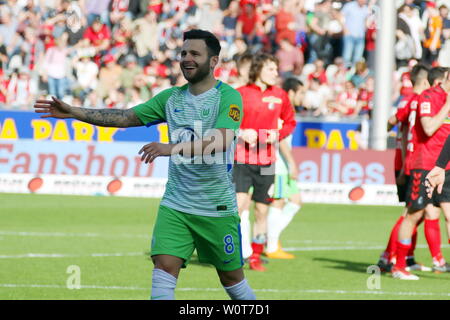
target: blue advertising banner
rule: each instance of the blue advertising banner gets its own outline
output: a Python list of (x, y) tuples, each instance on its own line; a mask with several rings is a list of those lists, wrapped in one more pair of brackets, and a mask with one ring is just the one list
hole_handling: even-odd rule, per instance
[[(75, 142), (147, 142), (156, 141), (164, 143), (168, 143), (168, 132), (166, 124), (160, 124), (149, 128), (143, 127), (126, 128), (128, 129), (98, 127), (71, 119), (62, 120), (52, 119), (41, 119), (35, 112), (19, 111), (0, 111), (0, 139), (14, 140), (19, 139), (31, 139), (36, 141)], [(359, 150), (360, 121), (356, 120), (354, 122), (332, 121), (323, 122), (312, 119), (299, 119), (293, 137), (293, 146), (313, 148), (315, 149), (342, 150), (346, 149)]]

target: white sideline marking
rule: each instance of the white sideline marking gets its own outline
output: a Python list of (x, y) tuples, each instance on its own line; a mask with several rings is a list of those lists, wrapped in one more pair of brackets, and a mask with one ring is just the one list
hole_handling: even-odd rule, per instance
[(43, 237), (98, 237), (131, 238), (150, 238), (150, 234), (146, 235), (142, 234), (112, 234), (90, 233), (83, 233), (49, 232), (25, 232), (3, 231), (0, 230), (0, 235), (9, 236), (20, 236)]
[[(364, 291), (331, 290), (314, 289), (310, 290), (300, 290), (278, 289), (253, 289), (253, 291), (258, 292), (285, 293), (306, 293), (329, 294), (352, 294), (375, 295), (385, 295), (408, 296), (439, 296), (450, 297), (450, 293), (419, 292), (399, 292), (377, 291), (372, 291), (368, 290)], [(94, 289), (117, 290), (144, 291), (149, 291), (151, 288), (134, 287), (112, 286), (82, 285), (80, 289)], [(51, 285), (29, 284), (0, 284), (0, 287), (7, 288), (46, 288), (67, 289), (67, 287), (62, 285)], [(223, 291), (223, 288), (177, 288), (176, 291), (195, 291), (200, 292)]]
[(112, 257), (135, 256), (143, 256), (146, 254), (142, 252), (130, 252), (128, 253), (96, 253), (80, 255), (78, 254), (69, 254), (47, 253), (29, 253), (14, 255), (0, 255), (0, 259), (9, 259), (32, 258), (62, 258), (85, 257)]
[[(33, 258), (62, 258), (85, 257), (114, 257), (137, 256), (145, 256), (145, 252), (125, 252), (123, 253), (102, 253), (80, 254), (71, 254), (49, 253), (28, 253), (12, 255), (0, 255), (0, 259), (10, 259)], [(293, 252), (310, 251), (334, 251), (357, 250), (383, 250), (385, 246), (332, 246), (322, 247), (318, 246), (316, 247), (288, 247), (283, 250)], [(428, 248), (427, 245), (420, 244), (422, 245), (417, 245), (417, 248), (423, 249)], [(450, 248), (450, 245), (442, 245), (441, 248)]]

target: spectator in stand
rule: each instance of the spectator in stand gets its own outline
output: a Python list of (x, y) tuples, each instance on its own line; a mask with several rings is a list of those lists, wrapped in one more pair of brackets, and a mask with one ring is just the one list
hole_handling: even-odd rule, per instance
[(122, 72), (120, 75), (120, 79), (121, 87), (122, 87), (127, 90), (128, 89), (132, 88), (133, 86), (134, 79), (137, 75), (142, 74), (143, 70), (137, 63), (137, 60), (135, 56), (130, 54), (125, 57), (124, 62), (124, 67)]
[(3, 41), (2, 35), (0, 33), (0, 69), (2, 73), (7, 69), (8, 60), (8, 56), (6, 47)]
[(17, 18), (13, 16), (9, 7), (5, 6), (0, 7), (1, 18), (0, 31), (0, 35), (6, 48), (7, 53), (9, 58), (16, 53), (15, 52), (19, 43), (20, 37), (16, 32), (19, 26), (19, 22)]
[(374, 92), (375, 82), (374, 77), (368, 77), (366, 81), (360, 88), (358, 94), (358, 104), (359, 115), (369, 115), (371, 112), (373, 108), (373, 104)]
[(224, 27), (223, 35), (229, 48), (235, 40), (236, 36), (236, 28), (238, 19), (240, 12), (239, 4), (238, 0), (232, 0), (229, 4), (228, 8), (223, 12), (223, 18), (222, 23)]
[(238, 18), (238, 21), (236, 27), (236, 33), (237, 37), (242, 37), (248, 46), (252, 47), (257, 46), (255, 51), (259, 50), (257, 48), (261, 46), (260, 41), (259, 34), (262, 29), (262, 22), (260, 17), (256, 9), (256, 4), (253, 2), (247, 2), (246, 0), (243, 10)]
[(329, 41), (332, 47), (331, 59), (327, 60), (328, 64), (332, 62), (335, 58), (342, 55), (342, 46), (344, 30), (344, 18), (340, 10), (341, 4), (337, 2), (333, 2), (331, 12), (331, 20), (328, 26)]
[(394, 103), (394, 105), (397, 105), (400, 101), (402, 97), (410, 96), (414, 93), (413, 86), (411, 79), (411, 72), (414, 66), (418, 63), (416, 59), (411, 59), (408, 63), (408, 67), (406, 70), (402, 68), (398, 70), (401, 72), (399, 79), (401, 81), (395, 81), (395, 82), (399, 88), (395, 90), (395, 91), (399, 93), (398, 100), (397, 98), (397, 103)]
[(222, 25), (223, 17), (223, 12), (220, 10), (218, 0), (200, 0), (194, 18), (196, 22), (195, 24), (199, 29), (206, 30), (218, 35), (223, 35), (223, 23)]
[(120, 75), (123, 70), (121, 66), (117, 64), (115, 59), (113, 55), (107, 54), (103, 60), (105, 66), (100, 69), (99, 78), (99, 83), (97, 88), (98, 94), (101, 99), (105, 98), (111, 92), (118, 89), (120, 86)]
[(34, 71), (37, 63), (44, 57), (44, 47), (42, 41), (39, 41), (36, 30), (31, 27), (26, 27), (23, 34), (24, 38), (23, 40), (22, 47), (25, 53), (25, 55), (23, 63), (30, 71)]
[(398, 10), (397, 24), (396, 31), (396, 38), (395, 51), (397, 66), (397, 68), (402, 67), (407, 65), (409, 60), (415, 56), (415, 47), (414, 42), (409, 25), (405, 19), (412, 10), (410, 6), (406, 5), (402, 5)]
[(111, 90), (105, 100), (105, 103), (107, 108), (121, 109), (126, 109), (127, 107), (125, 89), (122, 87), (117, 88), (119, 89)]
[(85, 4), (85, 11), (87, 14), (87, 24), (91, 26), (95, 19), (100, 19), (103, 24), (109, 25), (109, 12), (108, 8), (110, 1), (111, 0), (88, 0)]
[(0, 71), (0, 107), (4, 108), (8, 108), (9, 107), (8, 98), (8, 85), (9, 81), (4, 72), (2, 71)]
[(327, 86), (322, 86), (317, 78), (312, 78), (308, 83), (308, 87), (306, 90), (303, 102), (303, 105), (306, 110), (308, 115), (317, 117), (319, 116), (323, 116), (328, 114), (328, 104), (331, 99), (331, 92)]
[(97, 53), (97, 62), (100, 62), (100, 56), (109, 49), (111, 42), (111, 34), (110, 30), (107, 25), (103, 23), (99, 18), (95, 18), (92, 23), (92, 25), (87, 28), (83, 36), (83, 38), (88, 40), (91, 45), (96, 49)]
[(420, 60), (423, 54), (422, 41), (425, 35), (424, 32), (424, 26), (420, 18), (419, 11), (417, 7), (413, 4), (406, 4), (408, 8), (404, 9), (399, 13), (399, 17), (406, 22), (409, 27), (411, 36), (413, 40), (414, 46), (414, 54), (413, 58)]
[(100, 109), (105, 107), (105, 105), (102, 98), (100, 96), (99, 98), (98, 91), (93, 90), (95, 91), (92, 91), (88, 94), (86, 99), (84, 100), (83, 107), (90, 108)]
[(228, 51), (228, 57), (232, 57), (232, 59), (236, 61), (239, 57), (248, 52), (249, 52), (249, 48), (245, 42), (246, 41), (242, 38), (236, 38), (231, 46)]
[(126, 17), (128, 17), (130, 20), (133, 19), (139, 15), (139, 0), (110, 0), (108, 8), (109, 12), (109, 23), (108, 25), (112, 28)]
[(238, 75), (238, 73), (235, 64), (233, 60), (228, 58), (222, 58), (220, 63), (218, 67), (216, 67), (214, 74), (215, 78), (229, 84), (232, 84), (236, 82)]
[(8, 91), (8, 95), (7, 100), (10, 105), (14, 108), (23, 109), (21, 110), (28, 109), (33, 102), (38, 92), (37, 82), (30, 77), (30, 70), (23, 66), (17, 73), (15, 71), (11, 76), (7, 89)]
[(76, 74), (77, 84), (74, 86), (83, 100), (89, 92), (96, 89), (98, 81), (97, 79), (99, 71), (97, 64), (92, 61), (90, 55), (84, 55), (79, 60), (76, 56), (73, 62), (75, 74)]
[(249, 53), (245, 53), (238, 58), (236, 62), (236, 66), (238, 74), (236, 81), (233, 85), (234, 88), (238, 88), (245, 85), (249, 82), (249, 71), (252, 63), (253, 55)]
[(154, 10), (149, 10), (143, 17), (133, 21), (133, 32), (132, 39), (136, 47), (137, 58), (140, 66), (144, 67), (148, 63), (151, 58), (153, 54), (157, 52), (159, 48), (157, 34), (158, 36), (158, 26), (157, 15)]
[(369, 9), (366, 4), (367, 0), (354, 0), (345, 4), (342, 9), (342, 13), (344, 17), (344, 36), (343, 56), (347, 66), (352, 66), (363, 58), (365, 44), (366, 24), (366, 20), (369, 14)]
[(368, 68), (366, 63), (364, 61), (360, 61), (356, 63), (355, 68), (355, 73), (350, 79), (356, 88), (360, 88), (363, 83), (371, 76), (372, 76), (372, 71)]
[(276, 56), (279, 61), (279, 72), (281, 77), (285, 79), (291, 77), (300, 76), (304, 63), (304, 58), (303, 53), (300, 48), (296, 47), (291, 43), (289, 39), (285, 38), (280, 40), (280, 47), (277, 52)]
[(332, 52), (332, 48), (330, 43), (329, 30), (329, 25), (332, 19), (331, 14), (331, 0), (321, 0), (315, 7), (315, 11), (313, 16), (309, 25), (311, 31), (309, 35), (309, 62), (312, 63), (318, 59), (324, 60), (328, 65), (331, 58)]
[(119, 56), (127, 53), (129, 49), (129, 41), (131, 37), (132, 23), (128, 17), (124, 17), (118, 24), (113, 27), (112, 35), (110, 53), (116, 56)]
[(440, 14), (443, 20), (443, 24), (442, 39), (443, 43), (440, 52), (438, 61), (440, 66), (446, 67), (450, 67), (450, 27), (449, 10), (447, 6), (443, 5), (442, 4), (439, 8)]
[(338, 95), (336, 101), (330, 104), (330, 113), (336, 113), (340, 116), (354, 117), (358, 115), (359, 113), (358, 94), (358, 90), (352, 81), (347, 81), (345, 84), (345, 90)]
[(308, 81), (310, 81), (314, 79), (318, 80), (319, 84), (322, 85), (326, 85), (328, 81), (326, 73), (325, 64), (321, 59), (317, 59), (314, 63), (315, 68), (313, 72), (308, 75)]
[[(139, 95), (139, 97), (142, 101), (146, 101), (150, 100), (153, 96), (154, 95), (152, 91), (151, 85), (144, 74), (139, 74), (134, 77), (133, 82), (133, 89), (138, 91)], [(164, 86), (164, 89), (170, 87), (170, 82), (169, 84)], [(159, 80), (155, 80), (154, 83), (156, 84)], [(157, 79), (160, 78), (159, 76)]]
[(376, 38), (376, 29), (377, 27), (376, 22), (376, 18), (374, 14), (370, 14), (368, 18), (367, 23), (367, 28), (365, 38), (365, 50), (367, 59), (367, 65), (370, 70), (374, 70), (375, 68), (375, 56), (376, 50), (375, 52)]
[(68, 59), (68, 55), (70, 51), (66, 46), (67, 38), (67, 34), (63, 34), (65, 36), (55, 39), (56, 46), (49, 48), (45, 54), (42, 68), (45, 70), (44, 76), (44, 80), (47, 80), (49, 90), (49, 94), (58, 98), (58, 99), (62, 99), (66, 95), (67, 85), (67, 68), (69, 63)]
[(53, 26), (46, 24), (45, 24), (41, 26), (41, 32), (40, 37), (42, 40), (44, 45), (44, 49), (45, 51), (54, 46), (55, 44), (55, 38), (53, 35)]
[(345, 82), (350, 79), (349, 72), (346, 67), (344, 61), (342, 57), (338, 57), (334, 59), (334, 63), (328, 66), (326, 70), (327, 81), (331, 90), (337, 94), (343, 91)]
[(282, 0), (280, 9), (278, 11), (275, 16), (276, 43), (279, 45), (283, 39), (287, 39), (294, 47), (296, 44), (296, 28), (295, 17), (293, 13), (295, 12), (295, 2), (292, 0)]
[(437, 8), (435, 2), (428, 1), (426, 4), (427, 8), (428, 15), (428, 19), (427, 26), (425, 32), (425, 40), (423, 44), (424, 50), (423, 58), (423, 62), (428, 65), (435, 65), (438, 57), (441, 46), (441, 40), (443, 25), (443, 20), (439, 13)]

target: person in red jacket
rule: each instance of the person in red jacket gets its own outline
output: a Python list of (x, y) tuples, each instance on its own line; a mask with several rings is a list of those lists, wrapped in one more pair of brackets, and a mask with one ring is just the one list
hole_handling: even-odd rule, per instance
[[(234, 181), (236, 185), (237, 201), (240, 216), (251, 198), (255, 203), (255, 220), (253, 241), (250, 250), (244, 246), (251, 233), (249, 229), (241, 228), (242, 235), (243, 253), (244, 258), (249, 258), (250, 269), (261, 271), (266, 271), (261, 262), (260, 256), (263, 251), (266, 240), (267, 226), (267, 217), (269, 205), (273, 200), (272, 196), (274, 180), (274, 166), (276, 155), (276, 147), (277, 143), (292, 133), (296, 127), (295, 114), (287, 93), (281, 88), (276, 85), (278, 77), (278, 60), (270, 54), (263, 53), (254, 57), (250, 68), (248, 84), (237, 89), (242, 94), (244, 115), (240, 128), (240, 133), (237, 144), (233, 174)], [(253, 186), (253, 194), (248, 193)], [(280, 118), (283, 125), (278, 124)]]

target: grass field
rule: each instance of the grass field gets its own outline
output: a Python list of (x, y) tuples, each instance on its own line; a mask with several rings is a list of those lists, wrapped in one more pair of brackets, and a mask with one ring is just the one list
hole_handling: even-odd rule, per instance
[[(151, 233), (159, 200), (138, 198), (90, 197), (37, 195), (0, 194), (0, 299), (148, 299), (150, 293), (152, 264), (148, 256)], [(401, 281), (392, 279), (390, 275), (381, 275), (381, 289), (367, 289), (367, 278), (372, 275), (367, 272), (367, 267), (376, 263), (388, 237), (388, 233), (401, 211), (400, 207), (329, 205), (305, 204), (282, 236), (283, 247), (296, 255), (296, 259), (288, 261), (271, 260), (267, 266), (268, 272), (262, 273), (246, 270), (246, 275), (258, 299), (450, 299), (450, 274), (416, 273), (421, 277), (421, 281)], [(228, 299), (217, 278), (214, 268), (200, 264), (193, 258), (187, 269), (181, 272), (176, 292), (176, 299)], [(416, 254), (418, 260), (430, 266), (431, 262), (421, 226)], [(80, 271), (81, 289), (68, 289), (66, 283), (71, 274), (66, 272), (70, 266), (78, 266)], [(450, 259), (449, 245), (443, 245), (443, 255)], [(444, 225), (441, 225), (443, 243), (447, 243)]]

